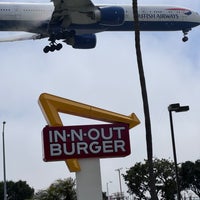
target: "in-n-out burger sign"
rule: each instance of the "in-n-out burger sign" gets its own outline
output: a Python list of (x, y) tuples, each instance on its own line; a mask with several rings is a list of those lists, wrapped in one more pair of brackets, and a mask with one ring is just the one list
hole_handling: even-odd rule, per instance
[(68, 126), (54, 127), (46, 126), (43, 130), (42, 137), (43, 135), (43, 157), (44, 161), (53, 161), (64, 160), (72, 158), (87, 158), (96, 157), (100, 158), (111, 157), (121, 157), (126, 156), (130, 154), (129, 126), (128, 124), (118, 123), (116, 124), (93, 125), (73, 126)]

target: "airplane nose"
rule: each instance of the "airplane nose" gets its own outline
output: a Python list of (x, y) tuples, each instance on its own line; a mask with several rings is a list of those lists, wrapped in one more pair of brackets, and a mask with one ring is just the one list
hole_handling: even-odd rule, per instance
[(200, 26), (200, 14), (199, 13), (195, 13), (196, 15), (196, 22), (199, 23)]
[(200, 25), (200, 14), (196, 12), (192, 12), (191, 10), (191, 15), (188, 15), (188, 13), (184, 13), (188, 16), (188, 19), (190, 19), (192, 23), (196, 24), (196, 26)]

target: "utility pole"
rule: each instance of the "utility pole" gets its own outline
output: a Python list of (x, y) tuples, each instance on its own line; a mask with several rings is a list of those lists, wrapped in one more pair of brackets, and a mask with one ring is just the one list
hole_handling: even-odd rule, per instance
[(3, 125), (2, 139), (3, 141), (3, 167), (4, 181), (4, 200), (7, 200), (7, 193), (6, 178), (6, 171), (5, 156), (5, 146), (4, 131), (6, 122), (4, 120)]
[(110, 181), (106, 183), (107, 190), (107, 194), (108, 200), (110, 200), (109, 189), (109, 183), (112, 183), (112, 181)]
[(120, 199), (124, 199), (122, 194), (122, 190), (121, 179), (121, 172), (122, 168), (118, 168), (120, 169), (116, 169), (115, 171), (118, 171), (119, 178), (120, 192)]

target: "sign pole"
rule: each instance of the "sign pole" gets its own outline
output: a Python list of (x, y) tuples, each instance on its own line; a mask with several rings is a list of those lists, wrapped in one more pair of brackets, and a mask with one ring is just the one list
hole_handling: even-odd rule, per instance
[(102, 189), (101, 180), (100, 163), (100, 159), (98, 158), (91, 158), (87, 159), (79, 159), (79, 162), (81, 167), (81, 171), (77, 172), (76, 171), (77, 189), (77, 199), (80, 200), (102, 200)]

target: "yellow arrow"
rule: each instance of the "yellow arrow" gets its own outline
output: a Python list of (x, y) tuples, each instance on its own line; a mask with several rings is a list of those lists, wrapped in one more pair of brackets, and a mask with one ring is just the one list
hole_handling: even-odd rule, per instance
[[(49, 94), (45, 93), (44, 93), (40, 95), (39, 100), (39, 104), (49, 126), (62, 126), (62, 122), (60, 116), (59, 117), (59, 112), (73, 115), (92, 119), (97, 120), (113, 123), (118, 122), (129, 124), (129, 128), (132, 128), (140, 123), (140, 122), (136, 115), (133, 113), (129, 116), (127, 116), (95, 107), (85, 104), (74, 101)], [(80, 171), (80, 166), (77, 159), (67, 159), (66, 163), (68, 167), (71, 172), (75, 172)]]

